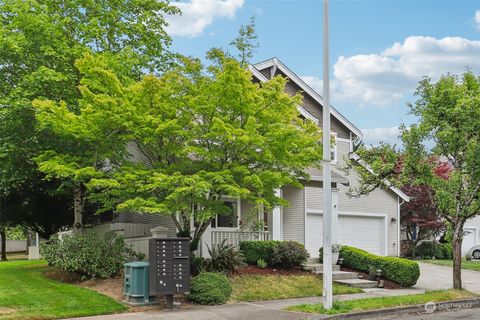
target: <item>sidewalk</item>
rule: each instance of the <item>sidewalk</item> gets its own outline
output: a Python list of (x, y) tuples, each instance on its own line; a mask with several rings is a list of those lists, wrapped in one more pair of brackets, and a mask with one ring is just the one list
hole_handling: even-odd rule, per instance
[[(312, 314), (283, 311), (282, 309), (289, 306), (301, 304), (311, 304), (321, 302), (321, 297), (310, 297), (306, 298), (302, 298), (278, 300), (255, 302), (246, 302), (216, 306), (189, 306), (183, 309), (176, 311), (152, 311), (101, 316), (77, 318), (74, 320), (114, 320), (118, 319), (123, 320), (154, 320), (158, 319), (167, 320), (242, 320), (246, 319), (251, 320), (259, 319), (266, 320), (299, 320), (307, 318)], [(396, 290), (378, 289), (365, 289), (364, 293), (334, 296), (334, 300), (339, 301), (376, 297), (405, 295), (423, 293), (423, 289), (400, 289)]]

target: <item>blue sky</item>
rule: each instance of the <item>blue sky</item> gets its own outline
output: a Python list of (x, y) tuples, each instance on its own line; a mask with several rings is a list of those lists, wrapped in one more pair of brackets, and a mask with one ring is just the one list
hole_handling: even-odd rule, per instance
[[(332, 100), (333, 105), (364, 132), (365, 142), (374, 144), (381, 140), (392, 142), (396, 140), (398, 125), (404, 121), (407, 125), (414, 120), (408, 113), (406, 102), (415, 100), (412, 94), (418, 81), (426, 74), (436, 80), (442, 73), (462, 73), (467, 67), (480, 74), (480, 10), (480, 1), (354, 1), (330, 0)], [(256, 50), (254, 63), (276, 56), (321, 93), (322, 61), (322, 0), (305, 1), (215, 0), (187, 0), (177, 3), (185, 15), (170, 20), (171, 24), (169, 31), (173, 37), (175, 50), (192, 56), (203, 57), (208, 49), (215, 46), (225, 47), (236, 36), (239, 26), (248, 22), (250, 16), (255, 15), (257, 19), (257, 30), (260, 47)]]

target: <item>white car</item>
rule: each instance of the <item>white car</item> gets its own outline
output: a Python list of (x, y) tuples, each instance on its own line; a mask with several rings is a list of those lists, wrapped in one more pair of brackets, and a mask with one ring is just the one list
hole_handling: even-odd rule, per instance
[(467, 252), (466, 258), (470, 260), (473, 259), (479, 259), (480, 261), (480, 245), (478, 245), (473, 247)]

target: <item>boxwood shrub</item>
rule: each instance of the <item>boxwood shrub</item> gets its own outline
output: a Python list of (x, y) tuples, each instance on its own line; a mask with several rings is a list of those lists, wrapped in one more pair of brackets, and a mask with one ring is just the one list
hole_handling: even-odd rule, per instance
[(246, 263), (250, 265), (256, 265), (258, 260), (262, 259), (270, 265), (273, 257), (275, 246), (279, 244), (281, 241), (270, 240), (268, 241), (242, 241), (239, 246), (244, 255)]
[(224, 274), (211, 272), (203, 272), (192, 279), (190, 292), (188, 295), (188, 299), (193, 302), (198, 304), (207, 305), (223, 304), (228, 301), (232, 292), (232, 287), (228, 279)]
[(309, 254), (306, 250), (303, 244), (295, 241), (282, 241), (275, 246), (274, 249), (272, 261), (271, 260), (272, 265), (282, 268), (291, 268), (298, 267), (305, 263), (309, 257)]
[(383, 277), (399, 284), (403, 287), (410, 287), (416, 284), (420, 274), (419, 266), (417, 262), (401, 258), (380, 256), (372, 254), (357, 248), (346, 246), (342, 246), (340, 252), (340, 256), (343, 260), (343, 265), (350, 268), (368, 272), (370, 267), (377, 269), (381, 269), (383, 272)]

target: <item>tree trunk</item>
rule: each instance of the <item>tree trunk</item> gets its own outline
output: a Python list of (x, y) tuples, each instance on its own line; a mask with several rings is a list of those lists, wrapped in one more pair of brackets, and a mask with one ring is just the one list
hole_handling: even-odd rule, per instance
[(5, 227), (1, 226), (0, 227), (0, 231), (1, 251), (1, 255), (0, 260), (3, 261), (7, 261), (6, 250), (6, 232)]
[(74, 217), (73, 230), (75, 234), (79, 234), (82, 233), (83, 229), (83, 217), (85, 202), (85, 198), (86, 190), (84, 185), (82, 184), (76, 184), (73, 189), (74, 203)]
[(463, 230), (463, 223), (458, 223), (458, 225), (454, 227), (454, 232), (452, 240), (453, 252), (453, 288), (459, 290), (463, 289), (462, 284), (461, 270), (462, 258), (462, 252)]

